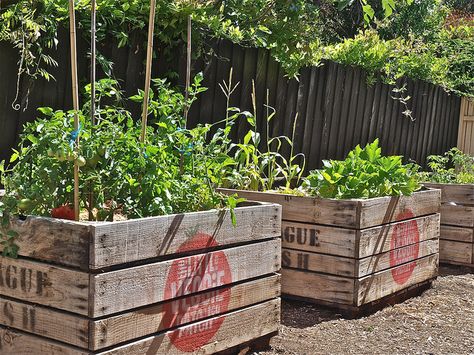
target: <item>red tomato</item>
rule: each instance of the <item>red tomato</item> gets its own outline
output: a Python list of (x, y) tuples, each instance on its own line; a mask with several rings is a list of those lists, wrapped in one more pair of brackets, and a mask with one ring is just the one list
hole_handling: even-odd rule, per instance
[(53, 208), (51, 212), (51, 216), (54, 218), (64, 219), (69, 220), (75, 220), (75, 215), (74, 210), (71, 206), (67, 205), (63, 205), (56, 208)]

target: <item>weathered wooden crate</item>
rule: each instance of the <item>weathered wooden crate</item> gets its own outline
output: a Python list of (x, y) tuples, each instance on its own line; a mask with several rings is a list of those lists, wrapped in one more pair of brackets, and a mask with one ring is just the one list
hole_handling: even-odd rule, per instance
[(441, 216), (440, 253), (440, 262), (448, 264), (461, 265), (474, 267), (474, 184), (438, 184), (430, 183), (425, 185), (429, 187), (441, 189), (442, 193)]
[[(282, 204), (282, 239), (282, 294), (288, 296), (339, 308), (348, 312), (357, 313), (378, 302), (388, 301), (389, 297), (402, 293), (406, 294), (406, 290), (429, 282), (437, 276), (440, 226), (440, 190), (426, 190), (415, 193), (411, 196), (342, 200), (313, 198), (279, 194), (242, 191), (236, 191), (239, 195), (248, 199)], [(222, 190), (227, 193), (235, 193), (235, 190)]]
[(119, 222), (85, 223), (34, 217), (13, 221), (14, 229), (19, 232), (20, 257), (16, 259), (0, 258), (0, 354), (179, 354), (188, 353), (211, 354), (277, 332), (280, 317), (281, 207), (273, 204), (251, 203), (235, 209), (237, 225), (232, 225), (229, 211), (209, 211), (139, 219)]

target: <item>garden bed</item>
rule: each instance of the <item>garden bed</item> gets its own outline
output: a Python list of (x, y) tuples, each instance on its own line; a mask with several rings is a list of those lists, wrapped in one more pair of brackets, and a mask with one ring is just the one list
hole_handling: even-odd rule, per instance
[(0, 258), (0, 300), (2, 337), (0, 348), (2, 354), (34, 353), (39, 354), (63, 353), (68, 354), (174, 354), (189, 353), (212, 354), (274, 333), (278, 330), (280, 314), (280, 254), (281, 208), (277, 205), (257, 203), (235, 208), (237, 224), (233, 226), (229, 211), (210, 211), (163, 216), (116, 222), (76, 222), (38, 217), (31, 217), (13, 222), (14, 230), (18, 231), (19, 259)]
[(452, 184), (426, 183), (425, 185), (429, 187), (441, 189), (442, 193), (441, 216), (440, 251), (440, 262), (448, 264), (462, 265), (474, 267), (474, 184)]
[[(282, 204), (282, 266), (282, 293), (288, 297), (301, 299), (338, 308), (351, 313), (366, 311), (367, 307), (374, 307), (377, 302), (387, 301), (389, 297), (408, 293), (404, 291), (418, 287), (423, 288), (437, 276), (438, 266), (438, 253), (440, 194), (440, 190), (424, 190), (415, 193), (411, 196), (341, 200), (304, 197), (265, 192), (238, 191), (239, 196), (250, 199)], [(222, 190), (229, 194), (235, 190)]]

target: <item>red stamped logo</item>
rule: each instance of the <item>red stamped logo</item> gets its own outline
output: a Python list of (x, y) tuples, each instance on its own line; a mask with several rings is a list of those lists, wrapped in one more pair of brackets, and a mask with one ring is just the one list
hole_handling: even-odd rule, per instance
[[(390, 267), (396, 267), (392, 269), (392, 276), (395, 282), (401, 285), (405, 284), (411, 276), (416, 266), (416, 260), (419, 254), (419, 232), (417, 222), (414, 220), (409, 220), (396, 225), (392, 233), (390, 245)], [(409, 210), (405, 210), (397, 216), (396, 220), (401, 220), (413, 218), (414, 214)]]
[[(226, 312), (230, 301), (230, 288), (202, 293), (186, 298), (181, 298), (165, 305), (163, 323), (167, 328), (189, 323), (196, 322), (181, 329), (177, 329), (169, 334), (172, 343), (175, 347), (184, 352), (193, 352), (209, 342), (217, 332), (224, 321), (224, 316), (204, 321), (199, 320)], [(221, 251), (178, 259), (172, 263), (167, 279), (164, 292), (165, 299), (172, 299), (232, 283), (231, 271), (225, 253)], [(184, 252), (217, 246), (218, 244), (210, 235), (198, 233), (179, 248), (177, 252)]]

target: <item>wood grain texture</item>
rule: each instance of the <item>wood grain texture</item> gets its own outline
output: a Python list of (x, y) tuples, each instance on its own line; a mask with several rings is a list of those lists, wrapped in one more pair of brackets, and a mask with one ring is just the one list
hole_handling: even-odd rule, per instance
[(3, 355), (92, 355), (87, 351), (82, 350), (67, 345), (52, 341), (40, 337), (10, 329), (0, 326), (0, 353)]
[(401, 264), (401, 261), (391, 261), (391, 259), (398, 260), (403, 260), (405, 255), (410, 255), (413, 251), (414, 247), (418, 249), (418, 254), (417, 258), (421, 258), (430, 255), (439, 253), (439, 241), (436, 237), (436, 239), (425, 240), (419, 243), (410, 245), (400, 248), (391, 250), (386, 252), (361, 259), (357, 263), (356, 277), (363, 277)]
[(357, 306), (380, 299), (415, 284), (435, 278), (438, 274), (438, 270), (439, 254), (434, 254), (414, 261), (416, 265), (413, 272), (405, 283), (401, 284), (395, 281), (393, 274), (397, 272), (403, 272), (407, 267), (409, 263), (376, 273), (363, 278), (358, 281), (356, 285), (357, 292), (355, 294), (354, 305)]
[(82, 269), (87, 269), (89, 262), (89, 244), (91, 237), (90, 224), (56, 219), (41, 217), (29, 217), (24, 221), (17, 219), (12, 220), (12, 225), (11, 229), (16, 231), (19, 235), (16, 241), (19, 247), (19, 255), (37, 259), (35, 260), (50, 261), (62, 265), (76, 267)]
[[(200, 303), (194, 302), (195, 296), (190, 296), (180, 300), (167, 302), (118, 315), (92, 322), (91, 327), (91, 345), (90, 349), (95, 350), (114, 345), (127, 341), (150, 335), (159, 331), (166, 330), (171, 327), (180, 326), (186, 323), (186, 319), (177, 317), (172, 324), (165, 324), (163, 320), (166, 310), (172, 308), (173, 304), (181, 303), (196, 306), (200, 304), (204, 306), (216, 291), (211, 291), (201, 294)], [(255, 304), (279, 297), (280, 295), (280, 275), (276, 275), (269, 277), (265, 277), (260, 279), (229, 287), (230, 293), (230, 300), (227, 311), (232, 311)], [(220, 314), (214, 312), (195, 316), (195, 321), (199, 321), (202, 317), (213, 316)]]
[(447, 225), (469, 227), (474, 227), (474, 206), (457, 205), (449, 204), (441, 204), (441, 223)]
[(422, 216), (439, 212), (441, 195), (440, 190), (424, 190), (416, 192), (412, 196), (385, 197), (366, 199), (359, 199), (339, 200), (297, 196), (267, 192), (260, 192), (226, 189), (220, 190), (227, 194), (237, 193), (242, 197), (251, 200), (282, 204), (282, 220), (334, 226), (355, 229), (363, 229), (399, 221), (403, 212), (410, 210), (414, 217)]
[(440, 238), (444, 240), (459, 241), (459, 242), (474, 243), (474, 228), (457, 227), (445, 225), (441, 225)]
[(30, 304), (11, 299), (6, 299), (0, 296), (0, 324), (40, 336), (57, 340), (72, 345), (87, 349), (89, 346), (89, 320), (84, 317), (63, 312), (49, 308)]
[[(245, 342), (278, 331), (280, 320), (280, 300), (276, 299), (267, 302), (230, 313), (226, 315), (214, 318), (214, 321), (221, 317), (225, 317), (222, 325), (209, 343), (203, 346), (193, 353), (200, 354), (213, 354), (220, 351), (228, 349)], [(176, 355), (189, 354), (189, 352), (184, 352), (175, 347), (170, 340), (179, 332), (185, 333), (190, 333), (199, 328), (201, 323), (209, 322), (209, 320), (178, 328), (177, 330), (150, 337), (108, 351), (97, 353), (101, 355), (156, 355), (161, 354)]]
[(474, 184), (448, 184), (428, 183), (424, 183), (423, 185), (430, 188), (440, 189), (442, 191), (441, 195), (441, 199), (442, 203), (448, 203), (453, 202), (457, 204), (468, 205), (474, 205)]
[(348, 278), (316, 273), (307, 271), (283, 268), (282, 271), (282, 295), (286, 295), (302, 297), (310, 299), (327, 301), (332, 303), (349, 304), (353, 303), (355, 284), (356, 280)]
[(0, 295), (8, 296), (13, 298), (56, 308), (83, 315), (88, 315), (89, 297), (89, 275), (86, 273), (23, 259), (15, 259), (0, 257)]
[(396, 229), (404, 227), (406, 225), (410, 228), (412, 224), (416, 222), (419, 241), (423, 241), (431, 239), (438, 239), (440, 235), (440, 217), (439, 213), (429, 215), (404, 221), (392, 223), (388, 225), (366, 229), (359, 232), (359, 240), (357, 257), (362, 258), (388, 251), (394, 247), (391, 246), (392, 242), (392, 237)]
[(400, 220), (399, 215), (408, 210), (412, 213), (414, 217), (422, 216), (439, 212), (440, 208), (441, 194), (440, 190), (423, 190), (414, 193), (410, 196), (390, 197), (384, 197), (364, 200), (360, 200), (361, 205), (359, 225), (357, 227), (361, 229), (384, 224)]
[(166, 255), (174, 254), (182, 244), (195, 235), (201, 233), (209, 235), (220, 245), (227, 245), (261, 240), (280, 236), (281, 226), (281, 206), (264, 204), (257, 205), (236, 208), (235, 211), (237, 224), (233, 226), (229, 210), (219, 211), (215, 210), (200, 212), (146, 218), (135, 220), (97, 224), (92, 227), (94, 235), (92, 246), (93, 254), (90, 264), (90, 269), (99, 269), (104, 267)]
[(208, 258), (212, 258), (219, 253), (224, 253), (232, 274), (232, 282), (236, 282), (280, 271), (281, 263), (280, 251), (281, 242), (278, 238), (269, 241), (231, 248), (220, 251), (195, 255), (189, 257), (154, 263), (146, 265), (109, 272), (91, 276), (91, 293), (95, 299), (89, 303), (90, 311), (89, 316), (94, 317), (102, 316), (163, 301), (165, 301), (163, 292), (168, 273), (172, 264), (181, 262), (190, 263), (196, 260), (204, 261)]
[(448, 240), (440, 240), (440, 262), (446, 263), (474, 265), (474, 244)]

